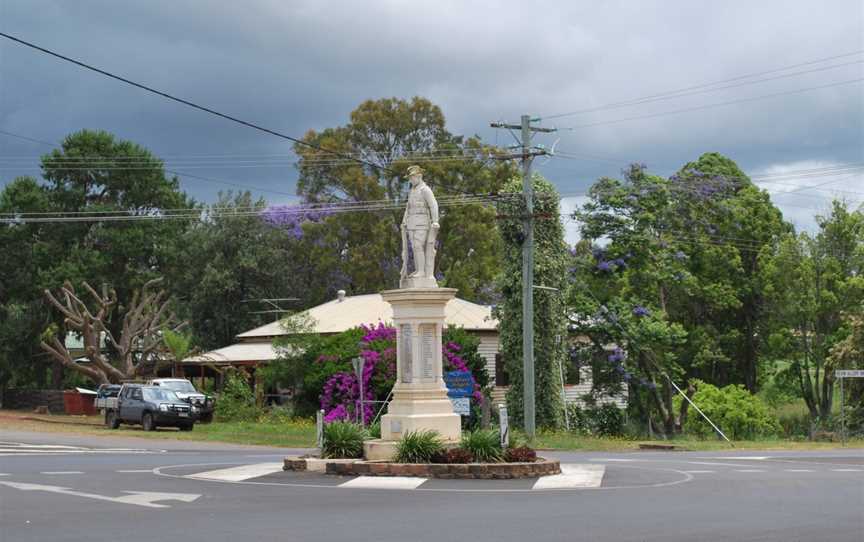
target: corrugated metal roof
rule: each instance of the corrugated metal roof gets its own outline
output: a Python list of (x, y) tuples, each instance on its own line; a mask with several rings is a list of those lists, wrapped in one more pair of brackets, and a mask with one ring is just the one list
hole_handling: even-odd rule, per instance
[(276, 359), (279, 355), (275, 347), (269, 342), (247, 342), (233, 344), (216, 350), (210, 351), (204, 354), (188, 357), (183, 360), (184, 363), (191, 362), (221, 364), (225, 363), (249, 361), (268, 361)]
[[(308, 316), (313, 325), (312, 333), (339, 333), (363, 325), (392, 322), (393, 313), (391, 305), (383, 300), (381, 294), (367, 294), (369, 295), (346, 296), (342, 300), (336, 299), (305, 311), (303, 315)], [(445, 308), (446, 324), (477, 331), (496, 331), (499, 323), (492, 316), (490, 307), (455, 298), (448, 302)], [(277, 321), (237, 335), (238, 339), (249, 339), (278, 336), (287, 334), (281, 323)]]

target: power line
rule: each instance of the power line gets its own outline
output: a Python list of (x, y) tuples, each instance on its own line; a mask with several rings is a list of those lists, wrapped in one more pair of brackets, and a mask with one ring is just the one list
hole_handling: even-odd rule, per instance
[(674, 110), (612, 120), (596, 122), (562, 128), (558, 130), (563, 130), (572, 131), (581, 128), (591, 127), (660, 117), (669, 115), (685, 113), (694, 111), (750, 102), (796, 94), (839, 86), (857, 83), (864, 81), (863, 77), (854, 79), (836, 82), (818, 86), (806, 87), (794, 90), (781, 92), (746, 98), (714, 103)]
[[(262, 192), (266, 192), (295, 197), (296, 195), (292, 193), (269, 189), (218, 179), (196, 175), (172, 169), (168, 169), (162, 168), (165, 172), (198, 180), (237, 187), (249, 190), (256, 190)], [(6, 131), (0, 130), (0, 134), (56, 148), (60, 147), (60, 145), (46, 141)], [(12, 169), (10, 168), (0, 166), (0, 169)], [(154, 157), (154, 160), (158, 161), (158, 159)]]
[(5, 33), (0, 32), (0, 36), (36, 50), (132, 86), (163, 97), (176, 102), (225, 119), (292, 142), (319, 151), (350, 159), (367, 166), (388, 171), (388, 169), (359, 158), (354, 158), (339, 151), (328, 149), (259, 125), (215, 110), (167, 93), (148, 86), (114, 74), (91, 65)]
[[(801, 63), (789, 65), (769, 70), (742, 75), (722, 80), (682, 88), (650, 95), (638, 98), (616, 102), (592, 108), (550, 115), (541, 117), (545, 120), (622, 107), (630, 106), (657, 100), (677, 97), (682, 93), (689, 93), (683, 95), (688, 95), (697, 90), (760, 76), (786, 71), (790, 69), (812, 65), (838, 59), (863, 54), (864, 50), (858, 50), (852, 52), (835, 55)], [(780, 77), (810, 73), (805, 71)], [(837, 65), (831, 67), (837, 67), (860, 62), (856, 61), (851, 63)], [(699, 92), (708, 92), (720, 89), (710, 89)], [(823, 67), (814, 69), (813, 71), (828, 69)], [(756, 81), (743, 84), (750, 84), (763, 81)]]

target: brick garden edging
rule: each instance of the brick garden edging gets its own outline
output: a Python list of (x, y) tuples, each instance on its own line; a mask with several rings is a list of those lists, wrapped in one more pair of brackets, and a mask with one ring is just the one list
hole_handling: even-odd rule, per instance
[[(556, 459), (539, 458), (535, 463), (483, 463), (461, 464), (409, 464), (385, 462), (370, 462), (359, 460), (352, 462), (327, 462), (325, 469), (326, 474), (340, 475), (387, 476), (410, 476), (446, 479), (507, 479), (532, 478), (549, 475), (560, 474), (560, 462)], [(306, 471), (306, 460), (298, 457), (285, 457), (283, 470)]]

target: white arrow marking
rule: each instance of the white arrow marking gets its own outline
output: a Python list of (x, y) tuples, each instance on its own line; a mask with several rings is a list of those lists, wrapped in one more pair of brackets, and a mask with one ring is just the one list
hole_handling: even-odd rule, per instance
[(175, 500), (186, 502), (192, 502), (202, 495), (196, 494), (144, 492), (125, 491), (131, 495), (119, 497), (111, 497), (95, 494), (75, 491), (64, 487), (25, 483), (7, 482), (0, 482), (0, 484), (24, 491), (42, 491), (88, 498), (98, 500), (156, 508), (170, 508), (170, 505), (155, 504), (154, 501)]

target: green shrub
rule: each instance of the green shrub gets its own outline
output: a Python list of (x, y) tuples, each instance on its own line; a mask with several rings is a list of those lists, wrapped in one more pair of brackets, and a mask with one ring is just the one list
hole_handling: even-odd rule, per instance
[(254, 421), (258, 419), (262, 411), (256, 406), (254, 394), (245, 377), (237, 372), (232, 372), (227, 375), (224, 387), (216, 402), (214, 416), (219, 421)]
[(526, 446), (507, 449), (504, 454), (504, 461), (509, 462), (535, 462), (537, 459), (536, 451), (531, 448)]
[(362, 426), (348, 422), (332, 422), (324, 426), (323, 437), (322, 458), (360, 458), (363, 454), (363, 442), (367, 436), (366, 432)]
[(381, 424), (380, 420), (368, 426), (367, 431), (370, 438), (377, 439), (381, 439)]
[(809, 411), (802, 400), (778, 406), (775, 410), (775, 415), (782, 431), (781, 435), (786, 438), (797, 439), (801, 440), (809, 438), (811, 431), (811, 421)]
[(273, 424), (284, 424), (292, 422), (294, 419), (294, 409), (287, 405), (283, 405), (279, 406), (272, 406), (259, 420), (259, 422)]
[[(782, 431), (777, 419), (772, 415), (764, 403), (757, 397), (751, 394), (742, 385), (729, 385), (721, 389), (703, 382), (698, 382), (697, 391), (691, 399), (730, 439), (749, 439), (775, 435)], [(707, 437), (716, 433), (704, 418), (694, 411), (689, 411), (685, 425), (685, 431), (698, 436)]]
[(572, 402), (567, 404), (567, 419), (569, 422), (569, 430), (574, 433), (581, 435), (587, 435), (591, 433), (590, 425), (586, 411), (578, 404)]
[(623, 411), (614, 404), (610, 403), (588, 409), (586, 415), (593, 434), (600, 436), (621, 436), (624, 432), (625, 417)]
[(440, 439), (440, 434), (436, 431), (431, 430), (427, 431), (418, 431), (408, 432), (404, 434), (397, 444), (394, 461), (401, 463), (427, 463), (431, 462), (433, 458), (442, 453), (443, 449), (443, 445)]
[(498, 430), (494, 429), (482, 429), (464, 433), (459, 447), (471, 453), (476, 462), (487, 463), (498, 462), (503, 459), (503, 451), (500, 444), (500, 438)]
[(624, 434), (625, 419), (624, 412), (614, 404), (605, 404), (582, 409), (578, 404), (569, 403), (567, 409), (571, 432), (581, 435), (610, 436), (620, 436)]

